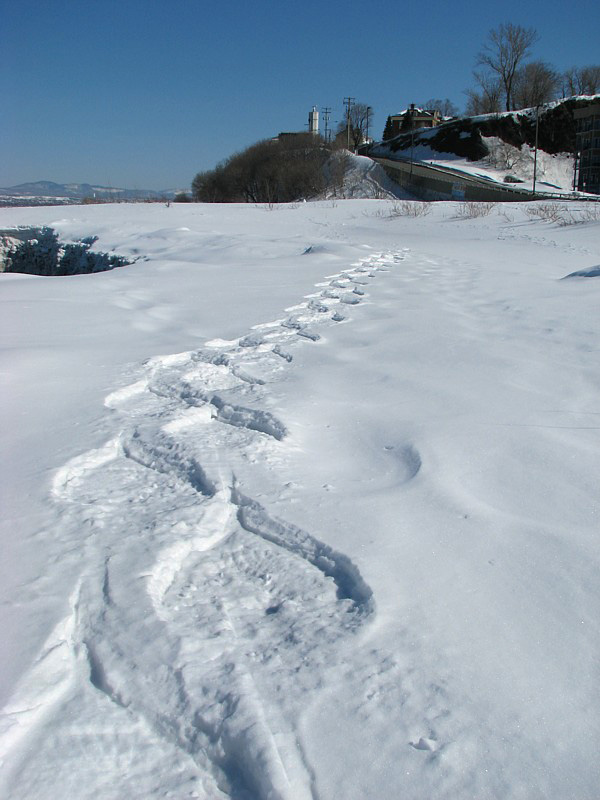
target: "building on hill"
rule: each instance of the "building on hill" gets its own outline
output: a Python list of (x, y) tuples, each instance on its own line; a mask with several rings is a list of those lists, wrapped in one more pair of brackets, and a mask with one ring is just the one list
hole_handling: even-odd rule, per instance
[(402, 111), (394, 115), (390, 115), (390, 119), (392, 126), (392, 135), (395, 136), (402, 132), (420, 128), (432, 128), (437, 126), (443, 121), (441, 113), (436, 109), (424, 109), (418, 108), (412, 103), (410, 108)]
[(600, 194), (600, 97), (584, 108), (574, 110), (574, 116), (576, 127), (576, 185), (578, 190), (596, 194)]

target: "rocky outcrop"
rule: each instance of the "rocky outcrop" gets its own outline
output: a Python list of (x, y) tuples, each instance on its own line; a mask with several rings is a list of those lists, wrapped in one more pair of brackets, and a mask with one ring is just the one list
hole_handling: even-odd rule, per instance
[(38, 228), (19, 228), (0, 231), (0, 272), (19, 273), (46, 276), (71, 275), (105, 271), (131, 263), (120, 256), (90, 250), (97, 237), (88, 237), (72, 243), (61, 243), (54, 229), (47, 227)]
[[(373, 145), (369, 149), (368, 153), (385, 157), (385, 152), (392, 153), (407, 151), (406, 155), (410, 158), (410, 148), (425, 145), (438, 152), (455, 154), (473, 161), (478, 161), (490, 154), (484, 137), (497, 137), (511, 145), (519, 148), (524, 144), (534, 147), (536, 136), (536, 108), (531, 108), (517, 111), (466, 117), (449, 121), (435, 128), (415, 130), (413, 134), (403, 133), (391, 140)], [(569, 98), (540, 106), (538, 136), (538, 148), (550, 154), (575, 152), (575, 124), (573, 112), (576, 108), (582, 108), (600, 100), (600, 96), (588, 97), (583, 96)]]

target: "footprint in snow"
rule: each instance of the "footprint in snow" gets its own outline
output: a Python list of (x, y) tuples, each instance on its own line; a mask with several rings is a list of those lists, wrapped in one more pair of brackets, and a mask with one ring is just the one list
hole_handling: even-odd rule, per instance
[[(275, 517), (231, 482), (232, 465), (242, 458), (251, 464), (287, 438), (287, 427), (271, 412), (259, 406), (269, 383), (293, 358), (286, 348), (301, 338), (318, 341), (317, 326), (345, 320), (332, 304), (359, 304), (364, 282), (357, 274), (377, 275), (386, 259), (372, 255), (347, 274), (335, 276), (329, 286), (299, 305), (299, 313), (230, 342), (215, 340), (200, 351), (149, 360), (145, 378), (107, 396), (105, 405), (122, 415), (124, 429), (107, 447), (73, 460), (56, 476), (55, 498), (76, 521), (102, 533), (85, 541), (99, 568), (85, 576), (73, 639), (87, 659), (77, 661), (90, 691), (103, 693), (124, 716), (141, 719), (153, 737), (163, 738), (215, 777), (215, 784), (258, 798), (277, 796), (291, 800), (310, 798), (310, 780), (286, 716), (296, 714), (303, 693), (317, 686), (337, 643), (360, 629), (373, 612), (373, 595), (352, 561), (312, 534)], [(290, 741), (280, 752), (278, 742)], [(342, 292), (331, 288), (338, 281)]]

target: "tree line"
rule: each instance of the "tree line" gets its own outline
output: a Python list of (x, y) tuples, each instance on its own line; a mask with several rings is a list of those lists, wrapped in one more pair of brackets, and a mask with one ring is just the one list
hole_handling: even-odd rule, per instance
[[(199, 202), (228, 202), (283, 203), (317, 196), (330, 189), (334, 195), (343, 184), (349, 160), (342, 157), (331, 158), (334, 153), (345, 150), (356, 151), (358, 147), (369, 139), (369, 132), (372, 125), (373, 108), (365, 103), (353, 101), (347, 104), (345, 114), (330, 139), (311, 133), (297, 133), (281, 134), (273, 139), (262, 140), (231, 156), (220, 163), (213, 169), (198, 173), (192, 181), (192, 198)], [(182, 196), (175, 198), (178, 203), (189, 199)]]
[[(467, 97), (465, 116), (516, 110), (540, 105), (562, 97), (577, 95), (592, 95), (600, 93), (600, 65), (574, 66), (561, 72), (545, 61), (529, 60), (532, 48), (539, 38), (536, 29), (505, 23), (489, 31), (488, 36), (476, 58), (476, 67), (473, 73), (475, 86), (464, 91)], [(419, 108), (438, 110), (443, 117), (459, 116), (459, 110), (450, 100), (432, 99), (416, 104)], [(394, 136), (391, 117), (388, 117), (382, 136), (384, 141)], [(408, 120), (405, 127), (411, 127)]]
[[(354, 150), (369, 139), (373, 108), (364, 102), (348, 102), (344, 119), (340, 121), (332, 141), (310, 133), (285, 134), (271, 140), (260, 141), (226, 159), (211, 170), (198, 173), (192, 183), (193, 200), (204, 202), (231, 202), (282, 203), (319, 195), (333, 182), (344, 181), (340, 171), (343, 160), (338, 159), (335, 167), (324, 168), (333, 151), (342, 148)], [(572, 67), (562, 73), (546, 62), (529, 60), (533, 46), (538, 39), (537, 30), (507, 23), (489, 31), (488, 36), (476, 58), (476, 67), (473, 73), (475, 86), (466, 90), (467, 100), (465, 111), (466, 116), (515, 110), (539, 105), (561, 97), (583, 94), (590, 95), (600, 93), (600, 65)], [(433, 98), (417, 105), (422, 108), (438, 110), (443, 117), (459, 116), (459, 109), (448, 99)], [(387, 140), (393, 136), (392, 121), (388, 116), (382, 139)], [(184, 201), (188, 197), (178, 196), (175, 201)]]
[(561, 73), (545, 61), (528, 61), (533, 45), (539, 40), (536, 29), (505, 23), (490, 31), (486, 40), (476, 59), (476, 67), (473, 73), (475, 87), (466, 90), (467, 102), (465, 111), (468, 116), (484, 113), (495, 113), (536, 106), (563, 97), (575, 95), (592, 95), (600, 92), (600, 64), (581, 67), (574, 66)]
[(192, 181), (192, 192), (194, 200), (201, 202), (228, 202), (283, 203), (317, 195), (325, 189), (324, 165), (331, 153), (332, 147), (320, 137), (307, 133), (281, 135), (277, 139), (259, 141), (242, 151), (234, 154), (219, 164), (214, 169), (198, 173)]

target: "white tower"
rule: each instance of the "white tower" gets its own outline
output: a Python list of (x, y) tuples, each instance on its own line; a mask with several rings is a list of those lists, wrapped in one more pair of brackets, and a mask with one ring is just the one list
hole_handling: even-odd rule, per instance
[(309, 118), (308, 127), (309, 133), (314, 135), (318, 135), (319, 131), (319, 113), (315, 105), (309, 113)]

